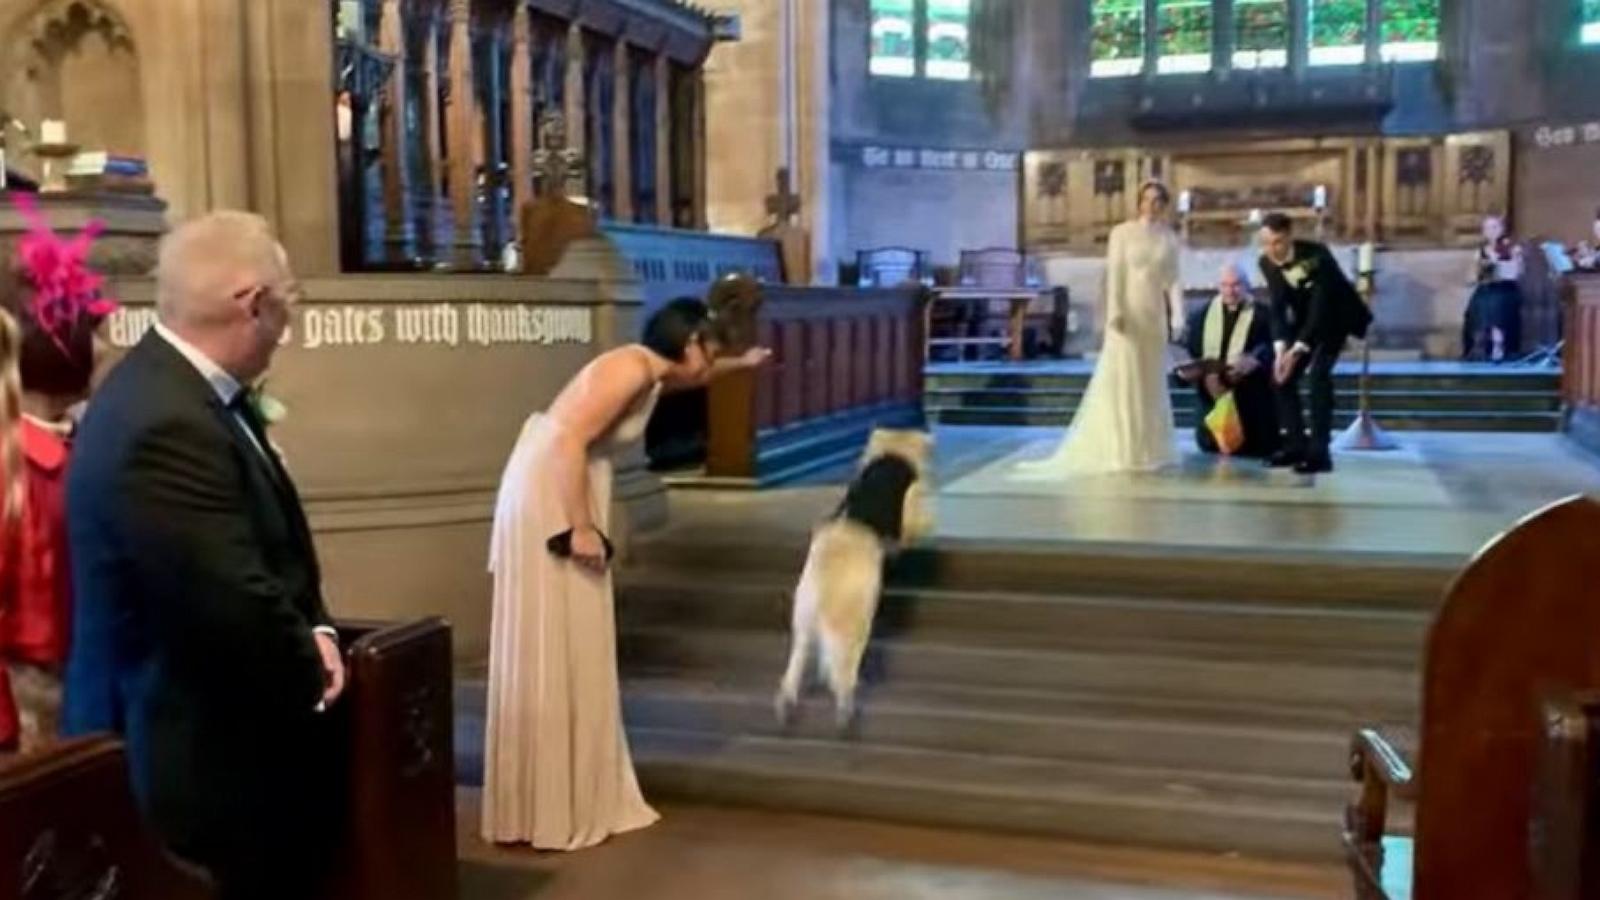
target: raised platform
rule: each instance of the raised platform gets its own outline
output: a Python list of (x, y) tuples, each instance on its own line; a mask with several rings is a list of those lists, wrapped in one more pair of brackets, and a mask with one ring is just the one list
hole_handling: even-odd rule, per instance
[[(814, 695), (789, 733), (774, 724), (770, 701), (787, 652), (788, 596), (801, 566), (810, 527), (837, 502), (844, 469), (818, 476), (812, 485), (762, 492), (674, 492), (671, 527), (638, 543), (618, 578), (618, 616), (626, 715), (637, 766), (650, 795), (1268, 857), (1332, 860), (1337, 856), (1348, 732), (1359, 723), (1415, 719), (1420, 646), (1432, 610), (1452, 575), (1477, 547), (1528, 510), (1569, 493), (1600, 489), (1600, 470), (1552, 435), (1405, 435), (1398, 454), (1338, 456), (1335, 476), (1309, 479), (1195, 457), (1170, 474), (1043, 483), (1012, 479), (1011, 464), (1046, 451), (1060, 430), (942, 427), (938, 438), (939, 535), (894, 564), (867, 662), (860, 728), (851, 736), (834, 735), (826, 698)], [(468, 782), (478, 779), (483, 687), (480, 672), (467, 672), (459, 690), (461, 773)]]
[[(1371, 388), (1373, 412), (1385, 427), (1393, 430), (1551, 432), (1560, 430), (1560, 370), (1551, 368), (1442, 362), (1374, 362)], [(926, 369), (924, 408), (931, 422), (957, 425), (1063, 426), (1071, 419), (1093, 372), (1093, 364), (1082, 359), (1017, 363), (936, 363)], [(1358, 405), (1359, 365), (1346, 360), (1337, 371), (1337, 428), (1347, 426)], [(1195, 425), (1195, 404), (1192, 389), (1174, 384), (1172, 394), (1176, 422), (1185, 428)]]

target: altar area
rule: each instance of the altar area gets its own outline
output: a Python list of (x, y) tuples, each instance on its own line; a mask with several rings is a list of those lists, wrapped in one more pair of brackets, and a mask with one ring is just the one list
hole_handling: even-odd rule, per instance
[[(1042, 148), (1026, 154), (1021, 197), (1021, 240), (1050, 284), (1068, 287), (1076, 326), (1067, 354), (1079, 355), (1098, 346), (1104, 244), (1111, 228), (1136, 214), (1138, 187), (1148, 179), (1160, 179), (1172, 193), (1174, 219), (1183, 244), (1180, 283), (1196, 300), (1212, 292), (1222, 264), (1242, 262), (1258, 287), (1256, 231), (1265, 212), (1284, 212), (1296, 222), (1296, 237), (1327, 243), (1347, 270), (1353, 268), (1355, 247), (1369, 241), (1377, 247), (1374, 347), (1411, 352), (1416, 358), (1455, 359), (1459, 352), (1461, 322), (1475, 277), (1473, 258), (1483, 217), (1509, 210), (1512, 190), (1512, 143), (1507, 132), (1473, 132), (1419, 137), (1344, 136), (1158, 144), (1136, 147)], [(1551, 310), (1540, 310), (1543, 319), (1554, 319)]]

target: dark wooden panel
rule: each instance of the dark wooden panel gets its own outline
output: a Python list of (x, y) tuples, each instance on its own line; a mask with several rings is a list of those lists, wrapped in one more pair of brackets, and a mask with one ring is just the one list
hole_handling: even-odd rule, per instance
[[(753, 375), (751, 413), (742, 421), (731, 404), (725, 414), (713, 408), (711, 432), (736, 433), (725, 445), (716, 437), (712, 441), (731, 450), (714, 465), (708, 458), (709, 475), (747, 478), (756, 468), (755, 459), (788, 442), (794, 446), (821, 426), (841, 433), (827, 439), (835, 448), (848, 448), (848, 432), (863, 436), (878, 420), (904, 425), (920, 406), (921, 351), (918, 347), (921, 288), (881, 289), (814, 288), (765, 285), (758, 332), (774, 351), (773, 363)], [(898, 401), (898, 408), (890, 409), (890, 401)]]

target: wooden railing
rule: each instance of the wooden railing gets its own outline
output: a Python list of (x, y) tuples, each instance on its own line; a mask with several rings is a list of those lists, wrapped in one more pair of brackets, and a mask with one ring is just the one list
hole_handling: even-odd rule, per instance
[(758, 341), (774, 350), (772, 363), (760, 370), (718, 380), (710, 390), (706, 471), (709, 476), (769, 482), (854, 455), (870, 428), (921, 424), (922, 358), (921, 288), (877, 289), (807, 288), (768, 286), (758, 325)]
[(1565, 292), (1565, 345), (1563, 363), (1563, 392), (1568, 411), (1567, 430), (1573, 438), (1596, 452), (1600, 452), (1600, 273), (1581, 273), (1568, 276)]

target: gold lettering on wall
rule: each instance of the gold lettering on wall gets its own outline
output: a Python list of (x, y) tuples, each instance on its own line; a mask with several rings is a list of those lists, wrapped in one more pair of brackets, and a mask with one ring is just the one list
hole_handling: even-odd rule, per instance
[[(497, 345), (518, 344), (522, 345), (589, 344), (594, 341), (593, 316), (589, 307), (467, 303), (463, 304), (309, 306), (298, 309), (283, 344), (307, 351), (381, 345), (406, 345), (483, 348)], [(124, 308), (113, 314), (107, 322), (109, 343), (118, 348), (130, 348), (156, 323), (156, 312), (149, 308)]]

